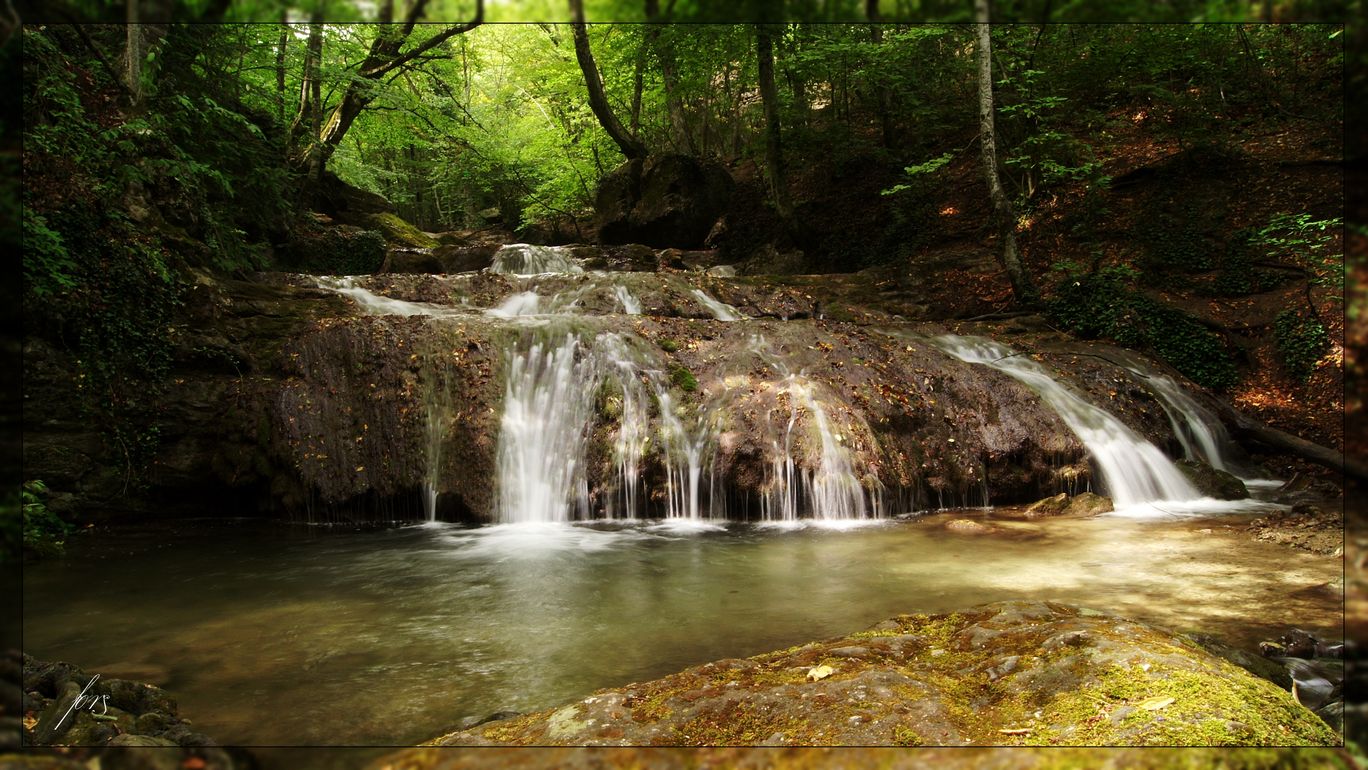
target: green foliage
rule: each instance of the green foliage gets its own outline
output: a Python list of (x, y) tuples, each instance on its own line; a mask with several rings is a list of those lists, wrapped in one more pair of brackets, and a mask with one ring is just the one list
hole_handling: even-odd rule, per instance
[[(920, 164), (911, 165), (904, 168), (904, 173), (911, 177), (917, 177), (932, 174), (946, 165), (953, 159), (953, 153), (945, 153)], [(887, 196), (896, 194), (900, 192), (914, 188), (908, 184), (897, 184), (890, 188), (881, 191), (881, 195)]]
[(692, 392), (696, 391), (698, 387), (698, 383), (695, 377), (690, 370), (680, 363), (672, 362), (669, 367), (670, 375), (672, 383), (677, 387), (686, 392)]
[(68, 253), (59, 233), (51, 229), (44, 218), (28, 208), (23, 211), (24, 275), (25, 284), (35, 297), (42, 299), (55, 295), (75, 287), (79, 279), (76, 273), (77, 266)]
[(1284, 367), (1291, 376), (1303, 382), (1309, 379), (1317, 363), (1330, 348), (1330, 340), (1327, 330), (1318, 320), (1298, 311), (1289, 309), (1282, 312), (1275, 318), (1274, 326), (1275, 344)]
[(1127, 266), (1110, 266), (1085, 274), (1077, 264), (1068, 262), (1055, 265), (1057, 280), (1048, 304), (1048, 313), (1053, 321), (1085, 338), (1109, 338), (1125, 346), (1151, 351), (1193, 381), (1208, 387), (1221, 389), (1233, 386), (1237, 380), (1237, 374), (1229, 352), (1220, 338), (1187, 314), (1145, 296), (1132, 287), (1140, 273)]
[(668, 353), (676, 352), (679, 348), (679, 344), (675, 340), (667, 338), (662, 338), (658, 340), (658, 344), (661, 349)]
[(71, 527), (47, 509), (44, 499), (47, 493), (47, 486), (41, 480), (31, 480), (24, 483), (21, 489), (20, 498), (22, 513), (22, 542), (25, 553), (38, 557), (49, 557), (59, 555), (63, 552), (66, 538), (71, 532)]
[(1344, 253), (1332, 249), (1343, 227), (1343, 220), (1339, 217), (1316, 219), (1309, 213), (1292, 214), (1280, 212), (1249, 236), (1250, 248), (1260, 252), (1267, 260), (1278, 261), (1306, 269), (1313, 284), (1342, 290), (1344, 286)]
[(352, 227), (334, 227), (303, 229), (296, 231), (296, 236), (290, 245), (290, 268), (306, 272), (333, 275), (354, 275), (373, 274), (380, 270), (386, 255), (386, 240), (380, 232)]

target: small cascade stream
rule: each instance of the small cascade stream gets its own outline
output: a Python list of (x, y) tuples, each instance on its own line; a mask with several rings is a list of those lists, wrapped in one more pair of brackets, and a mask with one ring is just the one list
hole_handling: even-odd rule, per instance
[(1084, 400), (1056, 380), (1043, 365), (1004, 345), (985, 338), (944, 335), (934, 340), (942, 349), (964, 361), (990, 366), (1024, 383), (1049, 403), (1086, 446), (1101, 475), (1105, 490), (1119, 510), (1150, 504), (1195, 501), (1203, 498), (1162, 451), (1108, 413)]
[(593, 395), (599, 380), (593, 357), (580, 357), (580, 340), (568, 334), (559, 341), (536, 339), (525, 349), (510, 354), (498, 451), (497, 520), (502, 523), (561, 522), (588, 517), (588, 491), (583, 469), (584, 449), (592, 413)]
[[(513, 244), (500, 249), (487, 273), (502, 275), (503, 290), (472, 304), (448, 306), (397, 299), (372, 291), (364, 277), (320, 277), (317, 284), (347, 297), (368, 315), (423, 316), (451, 330), (474, 324), (498, 341), (503, 374), (501, 399), (488, 414), (497, 423), (490, 518), (504, 524), (653, 519), (692, 525), (726, 521), (731, 513), (772, 523), (876, 521), (946, 499), (946, 488), (886, 490), (877, 461), (880, 442), (832, 379), (811, 374), (819, 346), (799, 344), (790, 334), (776, 347), (757, 331), (773, 321), (754, 321), (684, 280), (673, 277), (656, 285), (666, 304), (692, 299), (718, 322), (756, 324), (739, 330), (742, 340), (724, 366), (682, 390), (679, 378), (694, 378), (674, 352), (680, 343), (644, 329), (657, 315), (623, 325), (623, 316), (641, 316), (643, 303), (628, 286), (652, 288), (652, 284), (610, 273), (586, 273), (568, 248)], [(1122, 516), (1204, 512), (1209, 503), (1159, 448), (1058, 381), (1042, 365), (991, 339), (946, 335), (927, 342), (951, 359), (998, 369), (1036, 392), (1086, 446), (1100, 483)], [(436, 521), (444, 482), (446, 446), (459, 433), (449, 368), (454, 357), (433, 350), (431, 368), (420, 369), (421, 501), (425, 520)], [(1222, 469), (1231, 467), (1220, 422), (1170, 378), (1144, 371), (1135, 363), (1165, 408), (1186, 454)], [(730, 475), (737, 439), (753, 441), (740, 460), (748, 464), (746, 486), (739, 493)], [(434, 279), (447, 295), (467, 296), (474, 273)], [(981, 499), (989, 500), (986, 473), (976, 473)], [(433, 296), (430, 288), (408, 290), (411, 296)], [(888, 499), (903, 507), (888, 511)], [(1242, 508), (1225, 502), (1222, 511)]]

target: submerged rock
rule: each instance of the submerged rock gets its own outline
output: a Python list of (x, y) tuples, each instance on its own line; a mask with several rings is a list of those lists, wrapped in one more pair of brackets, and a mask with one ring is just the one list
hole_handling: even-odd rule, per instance
[(1025, 518), (1037, 518), (1062, 514), (1069, 505), (1069, 496), (1065, 493), (1062, 493), (1043, 499), (1028, 506), (1024, 512)]
[[(548, 744), (591, 745), (1212, 745), (1335, 745), (1339, 737), (1288, 693), (1209, 653), (1186, 639), (1131, 621), (1048, 602), (1001, 602), (950, 614), (898, 616), (871, 629), (841, 638), (739, 660), (716, 661), (657, 680), (597, 692), (575, 703), (446, 735), (431, 742), (435, 745)], [(814, 680), (809, 671), (829, 667), (829, 675)]]
[(1062, 515), (1085, 517), (1110, 512), (1114, 510), (1113, 502), (1110, 498), (1090, 492), (1084, 492), (1072, 497)]
[(1175, 463), (1193, 485), (1204, 495), (1221, 500), (1241, 500), (1249, 497), (1249, 493), (1243, 482), (1232, 474), (1212, 467), (1208, 464), (1192, 460), (1180, 460)]

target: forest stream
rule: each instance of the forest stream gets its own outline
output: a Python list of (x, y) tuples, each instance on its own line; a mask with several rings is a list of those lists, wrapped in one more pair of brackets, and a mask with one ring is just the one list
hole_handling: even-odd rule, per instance
[[(34, 565), (25, 579), (25, 642), (39, 658), (86, 661), (96, 673), (154, 664), (198, 728), (231, 745), (393, 745), (426, 740), (473, 716), (545, 708), (602, 688), (649, 679), (710, 660), (750, 655), (850, 632), (895, 613), (947, 611), (990, 601), (1032, 597), (1079, 605), (1179, 630), (1200, 630), (1246, 648), (1291, 626), (1334, 635), (1341, 619), (1340, 566), (1330, 560), (1248, 540), (1237, 517), (1160, 521), (1102, 517), (1034, 523), (999, 521), (1011, 534), (1001, 537), (958, 534), (940, 526), (951, 517), (992, 518), (991, 511), (971, 510), (845, 529), (736, 525), (689, 533), (654, 524), (512, 525), (472, 528), (438, 524), (359, 532), (243, 521), (193, 521), (121, 530), (82, 541), (62, 563)], [(270, 719), (262, 719), (262, 702), (273, 703)]]

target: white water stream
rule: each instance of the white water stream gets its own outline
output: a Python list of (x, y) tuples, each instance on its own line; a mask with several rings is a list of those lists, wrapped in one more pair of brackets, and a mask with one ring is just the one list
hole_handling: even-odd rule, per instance
[(1057, 381), (1042, 364), (999, 343), (985, 338), (944, 335), (933, 340), (940, 348), (964, 361), (986, 365), (1003, 372), (1027, 385), (1054, 409), (1085, 445), (1102, 478), (1103, 485), (1118, 510), (1163, 502), (1187, 502), (1202, 499), (1201, 495), (1161, 450), (1105, 411), (1089, 403)]

